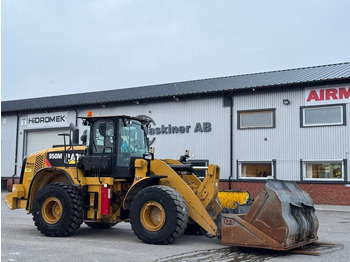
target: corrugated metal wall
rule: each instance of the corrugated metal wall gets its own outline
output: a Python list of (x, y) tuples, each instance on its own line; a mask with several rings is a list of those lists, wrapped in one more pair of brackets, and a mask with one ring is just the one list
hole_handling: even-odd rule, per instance
[[(346, 104), (346, 126), (332, 126), (300, 128), (300, 107), (305, 106), (304, 102), (305, 98), (304, 89), (299, 90), (294, 90), (275, 92), (253, 93), (242, 95), (234, 95), (233, 100), (233, 179), (237, 178), (237, 161), (269, 161), (276, 160), (276, 177), (280, 179), (293, 180), (300, 180), (300, 160), (349, 159), (350, 141), (350, 104)], [(192, 159), (204, 159), (221, 166), (221, 179), (228, 179), (230, 175), (230, 107), (223, 107), (223, 98), (217, 97), (146, 104), (136, 104), (121, 106), (87, 108), (78, 111), (78, 117), (86, 116), (88, 110), (93, 110), (93, 115), (146, 115), (152, 118), (156, 125), (152, 127), (169, 126), (191, 126), (188, 133), (150, 135), (156, 139), (153, 145), (156, 149), (156, 158), (178, 158), (183, 155), (186, 149), (190, 150)], [(275, 108), (275, 128), (239, 130), (237, 126), (237, 111), (247, 110), (268, 109)], [(2, 154), (2, 176), (12, 175), (14, 166), (15, 137), (16, 129), (16, 116), (12, 116), (2, 120), (2, 150), (10, 150)], [(23, 136), (24, 127), (20, 125), (18, 141), (18, 158), (21, 163), (23, 156), (23, 147), (24, 143)], [(211, 126), (211, 132), (194, 132), (195, 126), (199, 123), (203, 126), (203, 122), (209, 122)], [(283, 99), (290, 99), (290, 105), (283, 105)], [(79, 119), (78, 121), (81, 134), (84, 129)], [(72, 111), (70, 121), (74, 122), (75, 112)], [(350, 175), (350, 164), (348, 160), (348, 178)]]
[[(17, 176), (19, 176), (21, 172), (22, 162), (25, 156), (26, 152), (25, 153), (27, 142), (27, 131), (33, 130), (37, 131), (41, 130), (42, 131), (49, 129), (41, 124), (39, 127), (29, 127), (28, 124), (28, 116), (29, 112), (26, 114), (19, 115), (19, 122), (18, 139), (17, 144), (18, 142), (18, 149), (17, 156), (18, 160), (17, 169)], [(66, 111), (62, 113), (67, 113), (66, 126), (62, 127), (57, 127), (57, 130), (67, 130), (70, 123), (74, 123), (75, 124), (76, 115), (75, 111)], [(16, 142), (15, 136), (16, 132), (13, 132), (14, 136), (14, 139), (12, 140), (14, 149), (15, 149), (15, 140)], [(48, 142), (47, 147), (47, 148), (51, 148), (52, 146), (50, 142)], [(3, 159), (7, 159), (7, 156), (3, 157), (2, 155), (2, 162), (4, 160)], [(12, 162), (12, 168), (14, 168), (14, 162)], [(62, 142), (63, 144), (63, 138), (60, 138)], [(7, 128), (5, 132), (8, 132)], [(62, 131), (58, 131), (59, 134)], [(43, 141), (44, 144), (47, 141)], [(60, 112), (62, 111), (58, 111), (56, 112)], [(2, 176), (6, 176), (4, 175), (2, 174)], [(42, 113), (37, 113), (40, 114)]]
[[(15, 162), (16, 140), (17, 118), (16, 114), (13, 116), (2, 116), (1, 121), (1, 177), (9, 177), (14, 175)], [(21, 165), (21, 159), (19, 159), (19, 165)]]
[[(349, 127), (350, 119), (350, 104), (346, 104), (346, 126), (334, 126), (314, 127), (300, 128), (300, 107), (304, 105), (304, 89), (298, 90), (284, 91), (272, 93), (259, 93), (234, 97), (234, 119), (233, 123), (234, 127), (234, 156), (234, 171), (238, 170), (236, 161), (259, 161), (276, 159), (276, 176), (278, 179), (295, 180), (300, 180), (300, 159), (306, 160), (313, 159), (323, 160), (338, 159), (349, 159), (350, 139), (350, 131)], [(265, 108), (275, 108), (276, 128), (260, 129), (237, 130), (237, 111), (246, 110), (264, 109)], [(284, 105), (282, 99), (290, 99), (290, 105)]]
[[(170, 158), (179, 159), (180, 155), (184, 154), (186, 149), (190, 150), (191, 159), (204, 159), (208, 160), (212, 163), (220, 165), (221, 169), (222, 178), (228, 178), (230, 169), (230, 149), (229, 145), (230, 141), (230, 107), (223, 107), (223, 98), (208, 98), (204, 99), (181, 101), (133, 105), (108, 108), (97, 108), (93, 109), (93, 115), (122, 115), (122, 114), (135, 116), (140, 115), (146, 115), (152, 118), (156, 125), (152, 127), (169, 126), (191, 126), (188, 133), (149, 135), (150, 138), (156, 137), (154, 144), (151, 145), (155, 147), (155, 157), (160, 158)], [(211, 132), (194, 132), (196, 124), (200, 123), (202, 127), (204, 122), (211, 123)], [(80, 111), (78, 116), (85, 116), (88, 111)], [(80, 130), (85, 129), (80, 125)]]

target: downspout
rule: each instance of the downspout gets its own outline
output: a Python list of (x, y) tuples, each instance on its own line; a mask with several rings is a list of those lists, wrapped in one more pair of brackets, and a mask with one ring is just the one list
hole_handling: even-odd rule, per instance
[(16, 177), (17, 175), (17, 169), (18, 155), (17, 157), (18, 153), (18, 141), (19, 125), (19, 116), (18, 112), (16, 113), (17, 119), (16, 133), (15, 152), (15, 162), (14, 173), (12, 177), (12, 184), (14, 184), (15, 175)]
[(230, 112), (230, 175), (228, 181), (229, 179), (229, 190), (231, 190), (231, 180), (233, 176), (233, 97), (231, 94)]
[(74, 108), (75, 114), (76, 112), (75, 117), (75, 126), (78, 127), (78, 112), (76, 108)]

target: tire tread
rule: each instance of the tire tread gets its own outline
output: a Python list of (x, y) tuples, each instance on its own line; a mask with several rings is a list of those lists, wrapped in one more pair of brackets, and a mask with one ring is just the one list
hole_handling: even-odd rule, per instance
[[(160, 185), (154, 185), (156, 186), (151, 186), (144, 189), (139, 192), (134, 199), (131, 205), (130, 211), (130, 215), (132, 228), (137, 237), (144, 242), (150, 244), (168, 244), (174, 241), (178, 238), (184, 233), (187, 226), (188, 218), (188, 214), (187, 205), (182, 196), (174, 189), (166, 186)], [(164, 240), (153, 239), (151, 240), (145, 237), (137, 231), (136, 227), (133, 225), (133, 221), (135, 214), (140, 210), (134, 210), (138, 207), (135, 207), (135, 200), (138, 201), (138, 198), (142, 197), (143, 193), (153, 191), (160, 192), (170, 198), (173, 203), (174, 203), (176, 212), (176, 223), (172, 229), (168, 237)]]
[[(68, 236), (75, 232), (79, 228), (83, 221), (82, 208), (82, 195), (78, 189), (71, 185), (59, 182), (58, 182), (47, 185), (39, 191), (34, 201), (33, 208), (33, 217), (34, 223), (38, 230), (43, 234), (50, 237), (63, 237)], [(64, 227), (54, 231), (48, 229), (45, 225), (42, 220), (41, 213), (41, 207), (37, 201), (38, 198), (45, 194), (45, 192), (52, 189), (57, 190), (63, 192), (68, 199), (70, 204), (70, 208), (71, 216), (67, 220)]]

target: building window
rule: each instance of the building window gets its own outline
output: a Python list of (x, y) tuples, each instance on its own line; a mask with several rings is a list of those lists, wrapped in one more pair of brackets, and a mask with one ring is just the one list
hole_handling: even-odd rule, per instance
[(269, 177), (275, 177), (275, 160), (271, 160), (273, 161), (237, 161), (238, 165), (238, 174), (239, 178), (246, 179), (266, 179)]
[(244, 129), (263, 128), (274, 128), (275, 126), (275, 109), (265, 109), (263, 110), (239, 111), (238, 112), (238, 129)]
[(302, 127), (322, 126), (339, 125), (345, 125), (345, 105), (334, 105), (330, 106), (326, 106), (304, 107), (301, 108), (301, 119), (302, 119), (301, 123)]
[(344, 160), (303, 160), (302, 163), (303, 180), (313, 180), (322, 181), (327, 180), (325, 181), (334, 180), (334, 181), (341, 180), (345, 180), (345, 173), (346, 167), (345, 169), (346, 161)]

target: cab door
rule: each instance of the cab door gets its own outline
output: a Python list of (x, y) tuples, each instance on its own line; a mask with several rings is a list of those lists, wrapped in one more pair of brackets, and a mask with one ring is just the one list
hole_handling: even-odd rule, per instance
[(148, 146), (145, 134), (143, 127), (141, 123), (135, 120), (123, 119), (125, 120), (120, 119), (118, 123), (117, 148), (117, 174), (116, 174), (118, 178), (133, 178), (135, 172), (134, 165), (135, 159), (142, 158), (144, 154), (148, 152)]
[(92, 124), (92, 127), (90, 132), (92, 136), (90, 141), (91, 144), (88, 145), (89, 150), (89, 154), (85, 157), (84, 162), (85, 169), (91, 172), (91, 175), (108, 176), (115, 177), (116, 173), (116, 160), (117, 154), (116, 150), (117, 132), (117, 126), (116, 122), (112, 119), (99, 119)]

